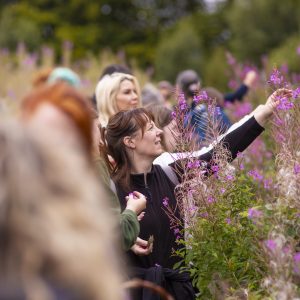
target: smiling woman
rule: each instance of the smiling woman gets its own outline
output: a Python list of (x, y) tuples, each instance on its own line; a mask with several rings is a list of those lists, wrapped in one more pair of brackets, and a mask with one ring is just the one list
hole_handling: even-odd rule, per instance
[(140, 88), (137, 79), (133, 76), (128, 74), (120, 73), (114, 73), (110, 75), (105, 75), (97, 84), (95, 92), (100, 125), (105, 126), (107, 123), (109, 118), (118, 112), (122, 110), (127, 110), (139, 107), (141, 106)]
[[(145, 241), (152, 239), (153, 243), (143, 243), (143, 252), (137, 252), (134, 247), (127, 253), (131, 268), (130, 272), (131, 276), (152, 281), (164, 287), (177, 299), (195, 299), (194, 293), (188, 273), (178, 271), (173, 269), (174, 264), (181, 260), (174, 253), (182, 247), (176, 241), (178, 234), (184, 228), (173, 228), (172, 223), (165, 211), (166, 207), (171, 207), (174, 212), (174, 217), (183, 224), (182, 217), (179, 212), (175, 196), (175, 168), (178, 173), (177, 182), (181, 180), (180, 172), (185, 172), (180, 167), (186, 158), (164, 152), (161, 142), (162, 131), (153, 123), (153, 115), (148, 111), (142, 108), (122, 111), (110, 118), (106, 128), (102, 128), (102, 139), (106, 141), (101, 151), (108, 165), (122, 209), (126, 208), (126, 201), (128, 193), (139, 192), (147, 197), (147, 205), (144, 217), (140, 223), (140, 238)], [(208, 173), (213, 163), (213, 158), (220, 143), (224, 144), (231, 155), (229, 160), (234, 159), (238, 153), (244, 151), (264, 130), (263, 125), (272, 114), (279, 103), (278, 94), (288, 95), (290, 91), (282, 89), (277, 91), (268, 98), (266, 104), (260, 106), (247, 116), (235, 124), (213, 144), (193, 153), (195, 157), (206, 165)], [(157, 299), (145, 291), (139, 290), (133, 299)], [(114, 160), (113, 165), (107, 158), (109, 154)], [(161, 158), (159, 164), (154, 164), (155, 159)], [(169, 131), (173, 131), (171, 122), (169, 122), (170, 126)]]

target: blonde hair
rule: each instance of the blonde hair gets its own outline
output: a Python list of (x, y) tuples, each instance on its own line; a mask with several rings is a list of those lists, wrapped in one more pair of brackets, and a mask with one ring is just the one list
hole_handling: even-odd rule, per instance
[(136, 88), (137, 91), (139, 104), (138, 107), (141, 107), (141, 96), (140, 87), (136, 77), (128, 74), (122, 73), (114, 73), (110, 75), (105, 75), (98, 83), (96, 87), (95, 92), (100, 124), (105, 127), (110, 117), (114, 115), (119, 111), (117, 105), (116, 96), (120, 88), (121, 83), (125, 80), (128, 80), (132, 82)]
[[(100, 186), (85, 156), (71, 151), (64, 146), (54, 147), (36, 132), (32, 132), (16, 124), (0, 124), (0, 281), (9, 280), (18, 284), (11, 289), (23, 289), (26, 295), (26, 299), (53, 299), (53, 290), (48, 286), (64, 288), (78, 299), (112, 300), (121, 299), (119, 254), (114, 246), (113, 235), (114, 224), (110, 216), (106, 196)], [(48, 141), (52, 136), (47, 132)]]

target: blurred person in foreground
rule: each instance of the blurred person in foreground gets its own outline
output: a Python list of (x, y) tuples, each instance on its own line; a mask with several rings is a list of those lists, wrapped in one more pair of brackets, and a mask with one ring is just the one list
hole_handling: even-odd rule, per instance
[(105, 200), (106, 196), (90, 166), (90, 162), (86, 155), (80, 154), (65, 143), (59, 143), (55, 132), (45, 128), (25, 127), (15, 123), (2, 124), (0, 126), (0, 264), (0, 299), (19, 300), (76, 300), (97, 299), (109, 300), (122, 299), (120, 287), (122, 271), (119, 262), (119, 254), (115, 245), (114, 228), (114, 223)]
[(104, 199), (99, 198), (99, 201), (109, 201), (110, 208), (119, 218), (120, 227), (115, 231), (120, 231), (123, 248), (128, 249), (134, 245), (139, 233), (139, 223), (137, 217), (145, 207), (146, 203), (146, 198), (138, 194), (130, 197), (127, 202), (127, 209), (121, 214), (119, 203), (115, 195), (110, 187), (109, 173), (98, 152), (99, 134), (99, 130), (93, 121), (93, 112), (86, 98), (69, 84), (60, 81), (52, 84), (47, 84), (35, 89), (25, 97), (22, 103), (22, 117), (23, 121), (36, 130), (41, 130), (52, 133), (52, 141), (58, 148), (64, 145), (70, 148), (69, 154), (75, 153), (87, 157), (90, 164), (90, 168), (94, 169), (99, 179), (99, 185), (103, 186), (106, 192), (107, 197)]

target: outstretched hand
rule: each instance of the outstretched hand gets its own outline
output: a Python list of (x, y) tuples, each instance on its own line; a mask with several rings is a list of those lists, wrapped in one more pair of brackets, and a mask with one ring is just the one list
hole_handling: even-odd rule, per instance
[(287, 89), (285, 88), (281, 88), (272, 93), (268, 98), (265, 104), (264, 105), (260, 105), (254, 110), (252, 114), (253, 114), (257, 122), (262, 126), (264, 125), (267, 120), (271, 117), (283, 98), (288, 98), (292, 97), (292, 90)]
[(271, 113), (274, 112), (274, 111), (280, 103), (280, 100), (284, 98), (288, 98), (292, 97), (292, 90), (284, 88), (279, 88), (281, 89), (278, 89), (269, 96), (267, 100), (265, 105), (271, 110)]

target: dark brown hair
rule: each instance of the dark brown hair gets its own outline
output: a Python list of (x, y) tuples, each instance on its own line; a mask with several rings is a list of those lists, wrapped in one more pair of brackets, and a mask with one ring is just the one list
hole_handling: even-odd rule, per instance
[[(153, 117), (150, 112), (143, 108), (137, 108), (132, 110), (119, 112), (110, 118), (106, 127), (100, 127), (102, 143), (100, 145), (100, 152), (104, 159), (107, 165), (113, 180), (118, 183), (126, 190), (130, 191), (130, 171), (132, 167), (131, 162), (126, 151), (126, 147), (123, 141), (124, 137), (128, 136), (132, 136), (137, 133), (141, 128), (143, 136), (144, 130), (149, 120), (153, 120)], [(109, 160), (109, 156), (113, 158), (114, 162)]]

